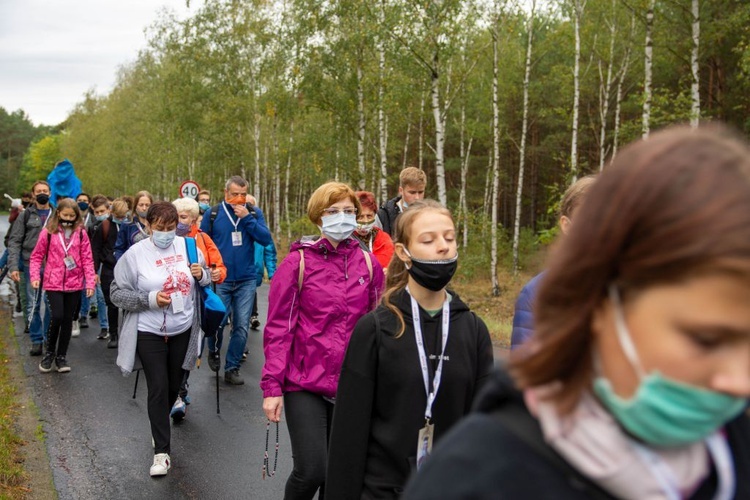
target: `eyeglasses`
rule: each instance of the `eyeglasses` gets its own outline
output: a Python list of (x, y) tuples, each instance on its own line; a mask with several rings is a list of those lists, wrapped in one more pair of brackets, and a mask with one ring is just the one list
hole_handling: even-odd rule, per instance
[(336, 215), (342, 212), (347, 215), (356, 215), (357, 213), (357, 209), (355, 208), (338, 209), (336, 208), (330, 208), (323, 210), (324, 215)]
[(374, 222), (376, 218), (375, 215), (361, 215), (357, 218), (358, 222), (367, 223)]

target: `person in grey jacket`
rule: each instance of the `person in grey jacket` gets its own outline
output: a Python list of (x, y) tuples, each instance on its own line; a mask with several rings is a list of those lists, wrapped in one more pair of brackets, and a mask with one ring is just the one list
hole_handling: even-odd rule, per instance
[(8, 267), (11, 279), (17, 283), (25, 279), (27, 297), (25, 314), (32, 345), (29, 355), (36, 356), (42, 355), (42, 345), (48, 329), (50, 320), (46, 307), (42, 317), (40, 304), (46, 301), (46, 296), (41, 287), (36, 291), (30, 286), (29, 267), (30, 256), (36, 245), (41, 230), (45, 226), (51, 210), (49, 202), (50, 192), (49, 184), (44, 181), (36, 181), (32, 187), (32, 192), (35, 202), (25, 209), (12, 226), (8, 241)]
[(170, 450), (171, 436), (169, 414), (178, 394), (185, 370), (191, 370), (196, 362), (201, 341), (199, 289), (197, 285), (206, 286), (210, 283), (210, 276), (203, 256), (198, 248), (198, 263), (190, 264), (184, 237), (176, 237), (178, 214), (176, 208), (169, 202), (156, 202), (147, 210), (146, 221), (151, 236), (132, 245), (122, 256), (115, 267), (111, 291), (111, 301), (125, 311), (120, 334), (117, 364), (125, 374), (132, 372), (136, 353), (141, 361), (148, 388), (148, 411), (154, 445), (154, 460), (150, 470), (150, 476), (164, 476), (171, 467)]

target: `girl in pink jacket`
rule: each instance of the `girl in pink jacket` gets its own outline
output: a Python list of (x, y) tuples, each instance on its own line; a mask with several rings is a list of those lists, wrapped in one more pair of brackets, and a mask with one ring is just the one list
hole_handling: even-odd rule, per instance
[(40, 277), (44, 265), (43, 287), (47, 295), (50, 309), (51, 321), (46, 337), (44, 356), (39, 366), (40, 371), (44, 373), (50, 372), (54, 361), (58, 372), (64, 373), (70, 371), (66, 356), (72, 330), (73, 314), (80, 309), (81, 292), (84, 288), (84, 278), (86, 285), (86, 294), (89, 298), (93, 294), (96, 281), (90, 242), (82, 222), (81, 211), (73, 199), (64, 199), (59, 201), (56, 211), (40, 234), (36, 245), (30, 257), (30, 270), (31, 286), (37, 290), (41, 284)]

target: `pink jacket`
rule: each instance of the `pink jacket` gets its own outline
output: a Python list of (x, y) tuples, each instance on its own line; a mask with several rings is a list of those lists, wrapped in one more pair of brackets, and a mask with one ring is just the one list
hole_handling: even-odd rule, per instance
[(37, 243), (30, 257), (30, 278), (32, 282), (40, 279), (40, 270), (46, 255), (46, 261), (43, 284), (44, 291), (75, 291), (84, 289), (84, 277), (86, 288), (95, 289), (95, 276), (92, 253), (89, 238), (82, 226), (72, 232), (68, 254), (75, 260), (76, 266), (72, 271), (67, 269), (64, 262), (65, 252), (61, 239), (61, 233), (49, 234), (46, 227), (41, 230)]
[[(361, 247), (355, 239), (350, 238), (340, 243), (336, 249), (325, 239), (307, 242), (294, 242), (290, 252), (277, 269), (271, 282), (268, 317), (264, 332), (264, 345), (265, 363), (260, 384), (264, 397), (280, 396), (284, 393), (304, 390), (330, 398), (336, 395), (339, 375), (350, 336), (358, 320), (377, 305), (384, 285), (384, 273), (376, 258), (371, 253), (372, 279)], [(299, 285), (300, 255), (298, 249), (304, 250), (304, 273), (301, 291)]]

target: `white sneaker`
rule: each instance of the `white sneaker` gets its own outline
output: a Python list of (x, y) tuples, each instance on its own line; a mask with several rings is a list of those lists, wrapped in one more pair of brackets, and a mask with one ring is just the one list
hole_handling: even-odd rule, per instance
[(72, 322), (72, 337), (77, 337), (79, 336), (81, 331), (80, 329), (79, 320), (78, 322), (77, 320)]
[(171, 467), (171, 461), (169, 455), (166, 453), (159, 453), (154, 456), (154, 460), (152, 465), (150, 469), (150, 476), (163, 476), (167, 474)]
[(20, 317), (24, 316), (24, 313), (21, 311), (16, 311), (14, 310), (13, 314), (13, 318)]

